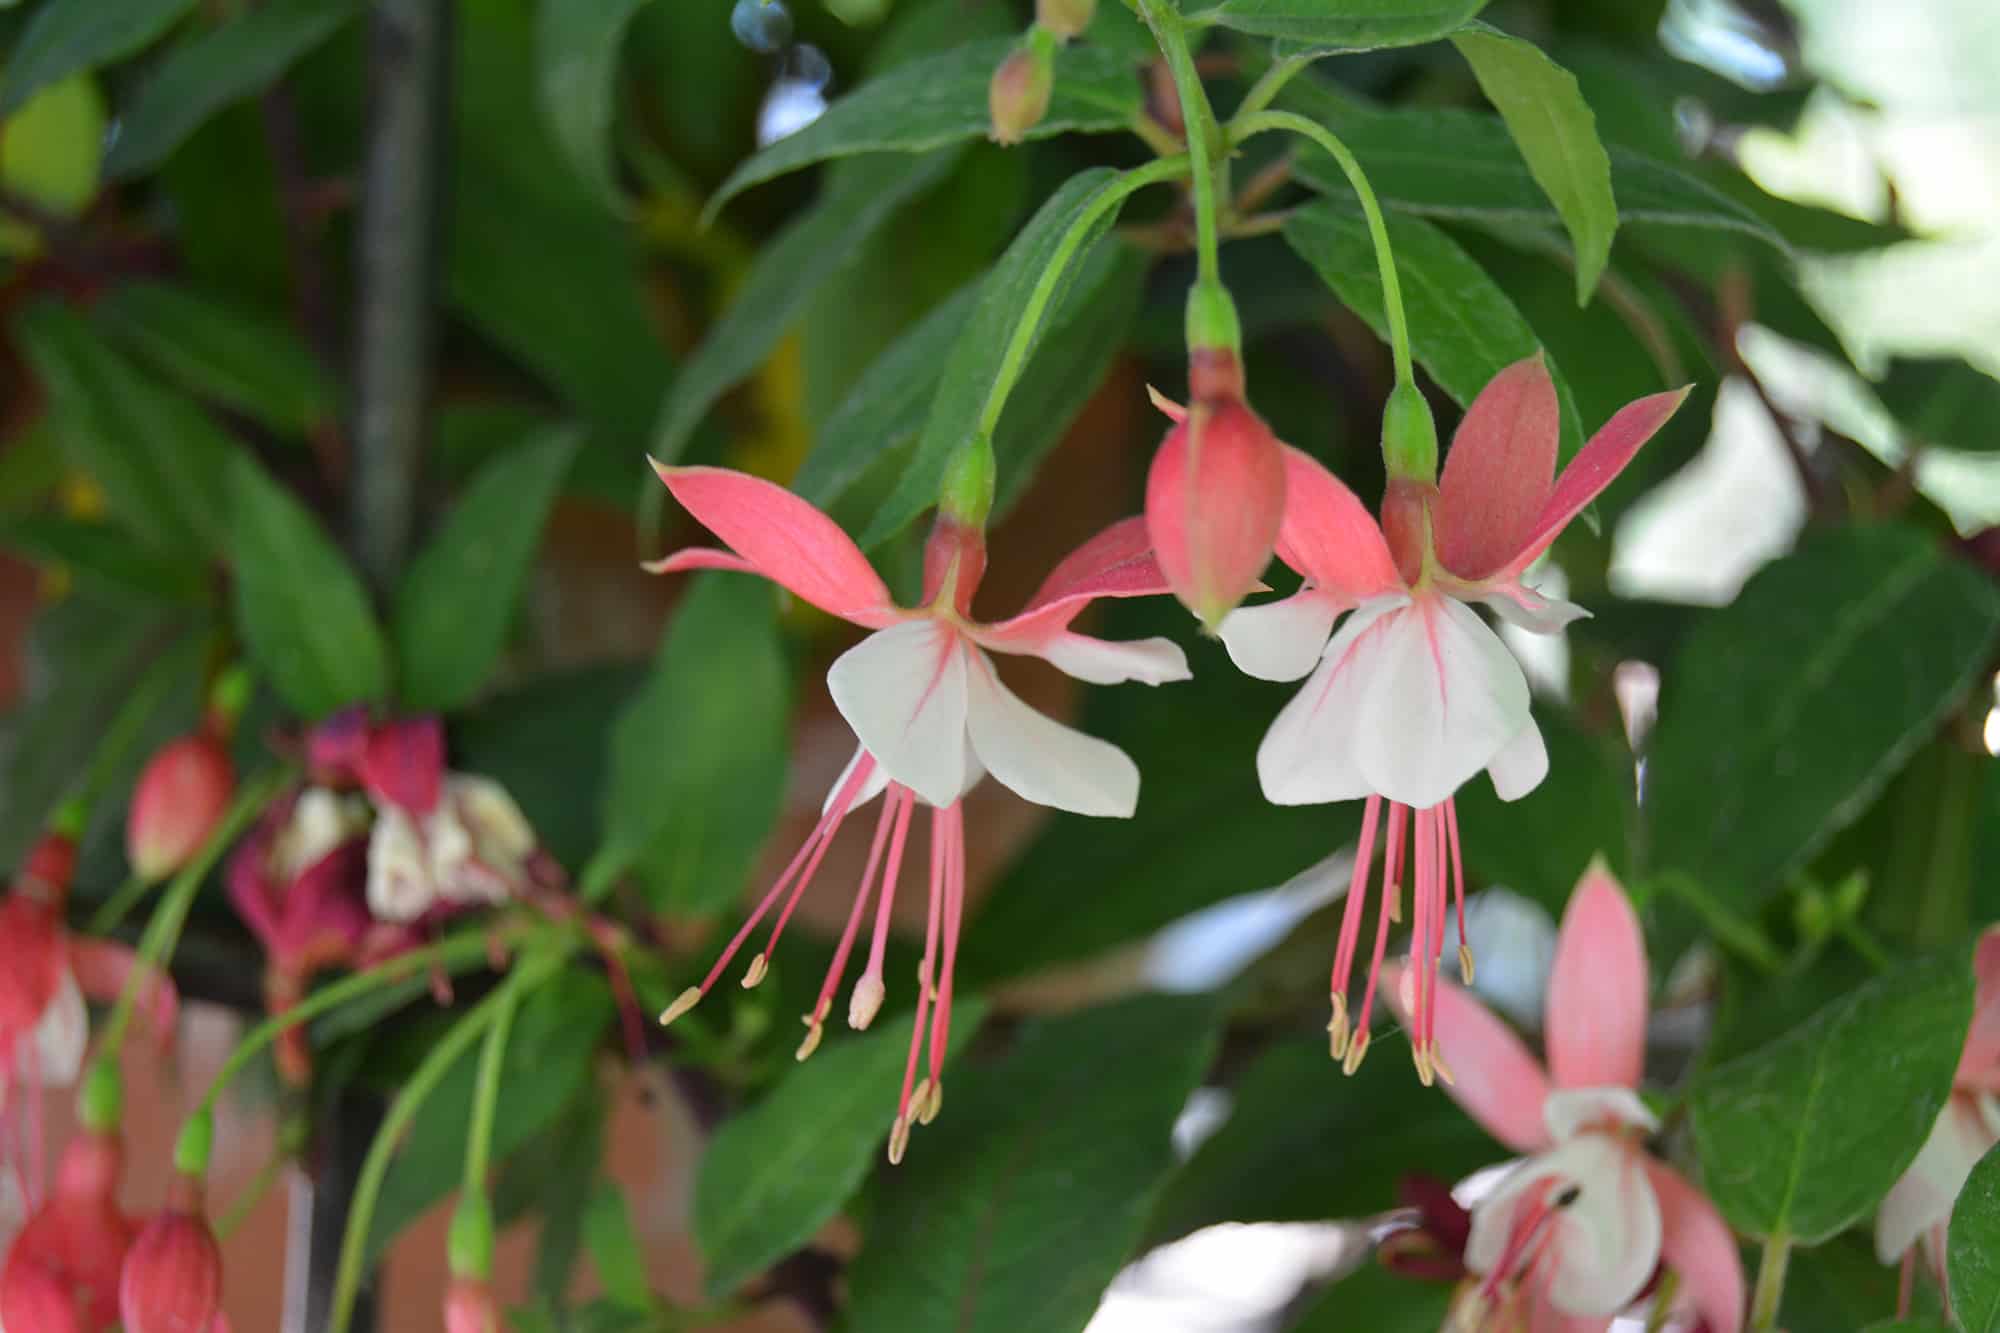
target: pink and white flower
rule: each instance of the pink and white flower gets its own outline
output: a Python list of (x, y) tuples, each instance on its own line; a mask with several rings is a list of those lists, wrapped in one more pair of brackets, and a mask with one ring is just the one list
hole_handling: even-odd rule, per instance
[[(1178, 681), (1190, 675), (1181, 649), (1164, 638), (1114, 643), (1078, 633), (1070, 625), (1092, 599), (1154, 595), (1168, 590), (1139, 517), (1112, 525), (1061, 562), (1020, 615), (992, 624), (972, 618), (969, 606), (986, 564), (981, 532), (941, 516), (927, 547), (923, 605), (901, 608), (859, 549), (830, 518), (781, 487), (746, 474), (710, 467), (655, 468), (674, 496), (730, 549), (687, 549), (647, 566), (654, 573), (723, 569), (759, 574), (827, 612), (874, 631), (835, 662), (827, 677), (833, 701), (861, 745), (833, 789), (816, 828), (699, 985), (686, 990), (661, 1018), (670, 1023), (709, 991), (760, 920), (784, 900), (769, 940), (748, 966), (746, 987), (761, 981), (773, 948), (844, 818), (879, 793), (885, 797), (862, 881), (798, 1053), (803, 1060), (817, 1045), (879, 871), (881, 886), (868, 962), (850, 997), (849, 1025), (865, 1029), (884, 999), (883, 967), (892, 902), (914, 807), (931, 807), (930, 898), (917, 1020), (889, 1152), (900, 1160), (913, 1116), (927, 1123), (939, 1108), (965, 879), (962, 797), (987, 774), (1030, 802), (1085, 815), (1129, 818), (1137, 804), (1139, 771), (1119, 748), (1066, 726), (1028, 706), (999, 680), (991, 653), (1041, 657), (1074, 678), (1094, 683)], [(914, 1082), (928, 1016), (928, 1077)]]
[[(1331, 982), (1333, 1050), (1352, 1072), (1366, 1051), (1373, 992), (1405, 875), (1415, 886), (1411, 959), (1417, 978), (1413, 1051), (1420, 1075), (1429, 1083), (1437, 1040), (1432, 1001), (1445, 930), (1445, 899), (1455, 891), (1463, 915), (1463, 876), (1453, 795), (1483, 768), (1504, 800), (1518, 799), (1540, 784), (1549, 760), (1529, 710), (1529, 690), (1518, 663), (1472, 607), (1479, 603), (1532, 632), (1551, 633), (1586, 612), (1568, 602), (1544, 598), (1523, 582), (1523, 574), (1579, 512), (1613, 480), (1684, 399), (1685, 390), (1642, 398), (1619, 411), (1556, 478), (1559, 410), (1553, 383), (1539, 355), (1502, 370), (1477, 396), (1457, 431), (1438, 485), (1394, 479), (1387, 490), (1379, 526), (1352, 492), (1312, 457), (1287, 447), (1286, 511), (1276, 553), (1306, 581), (1291, 598), (1237, 610), (1222, 622), (1221, 635), (1237, 667), (1263, 679), (1308, 681), (1277, 717), (1260, 747), (1257, 767), (1265, 796), (1279, 805), (1368, 799)], [(1384, 842), (1381, 914), (1358, 1021), (1347, 1022), (1347, 991), (1359, 944), (1366, 881), (1378, 835)]]
[[(1746, 1293), (1736, 1244), (1725, 1222), (1696, 1187), (1643, 1146), (1659, 1123), (1635, 1091), (1643, 1071), (1649, 968), (1638, 922), (1618, 882), (1597, 862), (1584, 873), (1564, 914), (1543, 1024), (1549, 1065), (1546, 1073), (1508, 1026), (1465, 992), (1442, 981), (1432, 999), (1443, 1016), (1433, 1060), (1455, 1073), (1450, 1095), (1503, 1144), (1528, 1156), (1472, 1207), (1465, 1265), (1482, 1279), (1473, 1295), (1479, 1314), (1496, 1314), (1491, 1326), (1601, 1333), (1647, 1289), (1662, 1264), (1678, 1273), (1684, 1306), (1713, 1333), (1740, 1333)], [(1389, 980), (1394, 1003), (1407, 1023), (1413, 1020), (1410, 972), (1391, 964)]]
[(1883, 1264), (1902, 1263), (1904, 1271), (1903, 1306), (1907, 1308), (1919, 1243), (1942, 1288), (1946, 1230), (1956, 1200), (1975, 1164), (2000, 1141), (2000, 1044), (2000, 926), (1983, 933), (1973, 959), (1977, 983), (1974, 1016), (1966, 1036), (1951, 1093), (1920, 1153), (1882, 1202), (1877, 1216), (1875, 1239), (1877, 1257)]

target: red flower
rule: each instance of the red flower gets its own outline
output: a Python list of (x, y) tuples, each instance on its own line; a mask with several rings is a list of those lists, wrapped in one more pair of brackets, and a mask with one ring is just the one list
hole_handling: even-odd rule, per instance
[(54, 1193), (29, 1219), (12, 1243), (0, 1274), (0, 1326), (37, 1333), (104, 1333), (116, 1324), (119, 1274), (134, 1233), (133, 1223), (119, 1210), (115, 1197), (123, 1156), (115, 1133), (84, 1132), (70, 1143), (62, 1160)]
[(165, 1207), (148, 1222), (127, 1253), (119, 1283), (119, 1308), (125, 1333), (216, 1333), (222, 1287), (221, 1257), (217, 1241), (203, 1214), (199, 1180), (186, 1175), (176, 1175)]
[(128, 816), (126, 832), (127, 856), (134, 872), (147, 883), (159, 881), (178, 871), (202, 846), (224, 815), (235, 791), (234, 767), (220, 739), (204, 731), (175, 740), (156, 752), (139, 777)]

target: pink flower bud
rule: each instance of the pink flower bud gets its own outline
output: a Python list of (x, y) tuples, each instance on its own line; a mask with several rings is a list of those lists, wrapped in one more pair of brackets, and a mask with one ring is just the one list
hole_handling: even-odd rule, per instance
[(132, 1235), (131, 1224), (119, 1210), (115, 1197), (123, 1154), (115, 1133), (83, 1133), (71, 1141), (64, 1154), (53, 1194), (27, 1221), (8, 1250), (4, 1269), (0, 1269), (0, 1326), (45, 1333), (98, 1333), (116, 1320), (118, 1278)]
[(447, 1292), (444, 1310), (445, 1333), (500, 1333), (500, 1318), (496, 1303), (485, 1280), (468, 1277), (457, 1277), (452, 1280)]
[(990, 138), (1002, 145), (1018, 144), (1045, 117), (1053, 88), (1053, 62), (1049, 53), (1034, 44), (1014, 50), (996, 69), (989, 86)]
[(438, 804), (444, 776), (444, 743), (441, 723), (435, 716), (395, 721), (375, 728), (369, 734), (360, 762), (360, 778), (370, 797), (379, 805), (392, 805), (419, 817), (430, 813)]
[(1236, 395), (1197, 399), (1183, 420), (1171, 429), (1156, 454), (1147, 481), (1146, 526), (1162, 572), (1176, 596), (1211, 629), (1253, 589), (1270, 560), (1284, 512), (1286, 467), (1280, 443), (1261, 419)]
[(170, 743), (154, 754), (140, 775), (128, 815), (126, 834), (127, 857), (135, 873), (146, 882), (156, 882), (176, 872), (191, 859), (222, 819), (234, 793), (235, 777), (232, 762), (220, 742), (208, 733), (197, 733)]
[(1039, 26), (1061, 40), (1067, 41), (1081, 35), (1094, 17), (1097, 0), (1037, 0), (1036, 21)]
[(203, 1214), (199, 1181), (182, 1174), (174, 1179), (165, 1207), (146, 1224), (126, 1256), (119, 1283), (119, 1309), (125, 1333), (209, 1333), (220, 1308), (222, 1285), (221, 1257), (218, 1244)]

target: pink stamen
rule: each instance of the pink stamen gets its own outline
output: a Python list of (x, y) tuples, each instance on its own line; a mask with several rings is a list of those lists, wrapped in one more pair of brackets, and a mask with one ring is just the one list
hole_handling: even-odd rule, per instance
[(940, 813), (947, 845), (945, 892), (943, 908), (943, 966), (936, 1010), (932, 1020), (928, 1066), (934, 1087), (941, 1086), (941, 1074), (947, 1058), (956, 952), (961, 923), (965, 869), (962, 807), (955, 805)]
[(1482, 1299), (1494, 1304), (1500, 1286), (1512, 1276), (1528, 1277), (1545, 1254), (1548, 1225), (1563, 1205), (1560, 1201), (1551, 1201), (1549, 1193), (1555, 1183), (1555, 1178), (1545, 1178), (1529, 1188), (1539, 1190), (1534, 1198), (1524, 1198), (1505, 1246), (1481, 1288)]
[(1391, 801), (1390, 806), (1389, 829), (1386, 844), (1383, 881), (1385, 902), (1400, 901), (1401, 881), (1404, 871), (1404, 841), (1409, 807)]
[(922, 1052), (931, 1003), (942, 914), (943, 884), (947, 852), (941, 829), (944, 811), (934, 809), (930, 853), (930, 879), (925, 948), (919, 974), (918, 1004), (890, 1147), (892, 1162), (900, 1160), (902, 1141), (907, 1134), (917, 1065)]
[(899, 801), (897, 819), (892, 836), (883, 888), (877, 909), (869, 955), (864, 975), (880, 981), (883, 972), (891, 918), (907, 836), (915, 804), (914, 793), (897, 785), (890, 789)]
[[(1454, 889), (1458, 929), (1461, 947), (1469, 953), (1469, 938), (1466, 933), (1465, 922), (1465, 883), (1454, 797), (1446, 800), (1444, 804), (1445, 825), (1448, 837), (1451, 869)], [(1463, 979), (1469, 984), (1473, 978), (1468, 976)]]
[(1424, 1061), (1428, 1046), (1428, 1020), (1431, 1004), (1430, 932), (1433, 914), (1431, 900), (1434, 890), (1434, 839), (1432, 835), (1430, 811), (1416, 811), (1413, 854), (1415, 887), (1409, 960), (1411, 968), (1413, 1054), (1420, 1076), (1424, 1074)]
[[(1370, 966), (1365, 985), (1361, 1009), (1356, 1025), (1357, 1039), (1368, 1032), (1373, 1002), (1385, 953), (1391, 914), (1387, 909), (1390, 895), (1393, 891), (1389, 881), (1389, 864), (1385, 859), (1382, 899), (1382, 909), (1378, 913), (1377, 931)], [(1401, 821), (1398, 817), (1406, 808), (1392, 804), (1391, 811), (1391, 839), (1399, 840), (1401, 832)], [(1349, 1063), (1358, 1068), (1358, 1062), (1350, 1055)], [(1392, 842), (1392, 854), (1401, 849)]]
[(830, 1006), (832, 996), (837, 989), (858, 933), (859, 925), (871, 895), (878, 868), (900, 808), (900, 790), (892, 788), (885, 798), (857, 892), (812, 1012), (811, 1021), (820, 1021)]
[(1367, 800), (1341, 927), (1330, 987), (1333, 995), (1344, 998), (1350, 982), (1352, 966), (1366, 894), (1368, 873), (1371, 868), (1382, 800), (1379, 795), (1370, 795)]

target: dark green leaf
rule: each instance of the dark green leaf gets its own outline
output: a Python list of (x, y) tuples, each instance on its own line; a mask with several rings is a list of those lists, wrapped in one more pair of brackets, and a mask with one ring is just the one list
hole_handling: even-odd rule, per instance
[[(1309, 116), (1337, 134), (1356, 156), (1386, 208), (1456, 219), (1561, 225), (1562, 220), (1499, 119), (1479, 113), (1456, 110), (1380, 109), (1340, 91), (1324, 80), (1308, 76), (1293, 80), (1278, 103)], [(1686, 173), (1616, 145), (1608, 150), (1621, 225), (1640, 223), (1731, 232), (1755, 238), (1790, 258), (1791, 246), (1762, 216)], [(1301, 145), (1298, 175), (1313, 188), (1337, 198), (1349, 197), (1351, 188), (1333, 160), (1309, 145)]]
[(1973, 982), (1966, 958), (1961, 954), (1908, 966), (1840, 999), (1785, 1037), (1759, 1050), (1703, 1072), (1691, 1095), (1692, 1120), (1706, 1191), (1735, 1229), (1756, 1238), (1783, 1236), (1808, 1245), (1824, 1241), (1858, 1220), (1879, 1202), (1921, 1148), (1948, 1094), (1972, 1008)]
[[(823, 1049), (802, 1067), (786, 1073), (766, 1099), (723, 1124), (703, 1155), (694, 1198), (692, 1231), (707, 1264), (706, 1286), (712, 1300), (725, 1298), (745, 1281), (810, 1240), (848, 1201), (866, 1176), (888, 1134), (902, 1079), (915, 1016), (905, 1015), (864, 1036), (831, 1031)], [(977, 1000), (960, 999), (954, 1004), (951, 1044), (956, 1052), (978, 1029), (984, 1010)]]
[(1982, 668), (2000, 618), (2000, 597), (1986, 579), (1919, 532), (1892, 525), (1846, 527), (1819, 533), (1754, 577), (1734, 602), (1696, 626), (1665, 676), (1658, 721), (1648, 765), (1648, 801), (1654, 857), (1664, 866), (1685, 870), (1745, 911), (1766, 900), (1787, 873), (1861, 812), (1953, 707)]
[(1594, 117), (1573, 76), (1532, 45), (1480, 24), (1453, 35), (1452, 41), (1471, 65), (1482, 90), (1501, 114), (1530, 171), (1559, 214), (1575, 248), (1579, 304), (1587, 301), (1607, 261), (1618, 220), (1608, 156), (1598, 136)]
[(537, 10), (537, 86), (543, 113), (563, 153), (580, 180), (608, 202), (619, 202), (610, 145), (620, 43), (634, 15), (646, 4), (646, 0), (545, 0)]
[(227, 437), (190, 401), (153, 383), (113, 350), (77, 315), (61, 307), (43, 304), (24, 313), (16, 323), (16, 336), (49, 397), (55, 432), (73, 464), (88, 473), (104, 488), (111, 512), (155, 548), (183, 557), (220, 552), (227, 520), (224, 470), (233, 447)]
[(248, 454), (237, 454), (230, 465), (229, 496), (233, 509), (231, 550), (236, 619), (254, 663), (288, 705), (307, 719), (319, 718), (351, 703), (380, 701), (388, 695), (388, 652), (362, 584), (310, 514)]
[(1219, 5), (1190, 14), (1193, 20), (1212, 23), (1255, 35), (1284, 39), (1315, 49), (1350, 51), (1420, 44), (1446, 36), (1465, 24), (1485, 6), (1485, 0), (1225, 0)]
[(1951, 1214), (1948, 1235), (1948, 1272), (1952, 1311), (1964, 1333), (1992, 1333), (2000, 1328), (2000, 1150), (1989, 1151), (1971, 1172), (1959, 1194)]
[(485, 681), (499, 655), (548, 514), (575, 453), (580, 434), (571, 427), (544, 432), (483, 467), (438, 533), (410, 565), (398, 590), (393, 628), (399, 666), (398, 693), (404, 707), (419, 712), (451, 711), (467, 702)]
[[(875, 151), (920, 152), (987, 135), (989, 129), (988, 86), (993, 72), (1018, 41), (1012, 37), (974, 41), (894, 68), (833, 102), (812, 124), (771, 144), (736, 168), (708, 203), (710, 217), (741, 191), (780, 175), (822, 161)], [(1081, 43), (1066, 46), (1056, 56), (1054, 89), (1047, 112), (1027, 137), (1040, 138), (1076, 131), (1111, 131), (1133, 124), (1142, 109), (1139, 83), (1132, 61), (1102, 47)]]
[(622, 1189), (612, 1180), (599, 1180), (584, 1217), (584, 1240), (600, 1283), (613, 1301), (641, 1311), (654, 1305), (643, 1258)]
[(1973, 1326), (1955, 1326), (1936, 1319), (1910, 1319), (1906, 1320), (1892, 1320), (1870, 1324), (1861, 1333), (1954, 1333), (1955, 1327), (1969, 1327)]
[(1373, 1262), (1369, 1262), (1327, 1288), (1316, 1300), (1307, 1305), (1297, 1322), (1287, 1326), (1287, 1333), (1428, 1333), (1451, 1326), (1450, 1306), (1457, 1289), (1449, 1283), (1401, 1277)]
[[(538, 1137), (570, 1106), (589, 1076), (598, 1039), (613, 1019), (613, 1001), (601, 975), (582, 969), (571, 969), (522, 1000), (505, 1053), (492, 1148), (494, 1160), (503, 1160)], [(369, 1236), (368, 1255), (379, 1256), (399, 1232), (457, 1185), (463, 1173), (466, 1127), (470, 1116), (479, 1059), (477, 1042), (454, 1065), (417, 1114), (385, 1180)]]
[(1103, 1289), (1134, 1249), (1158, 1191), (1172, 1169), (1171, 1127), (1213, 1055), (1219, 1010), (1210, 1000), (1147, 998), (1033, 1024), (1005, 1061), (966, 1074), (949, 1087), (938, 1122), (918, 1130), (903, 1164), (885, 1179), (869, 1224), (869, 1242), (851, 1269), (850, 1327), (874, 1333), (933, 1333), (940, 1311), (950, 1311), (957, 1333), (1078, 1333), (1090, 1319)]
[[(1456, 401), (1466, 406), (1499, 370), (1542, 349), (1540, 341), (1508, 297), (1447, 234), (1421, 218), (1391, 215), (1387, 220), (1415, 358)], [(1351, 310), (1384, 337), (1387, 323), (1376, 256), (1360, 212), (1331, 198), (1301, 210), (1285, 223), (1284, 237)], [(1560, 369), (1550, 362), (1562, 412), (1561, 457), (1568, 459), (1580, 448), (1583, 439), (1572, 395)]]
[(355, 10), (355, 0), (272, 0), (174, 47), (154, 70), (133, 105), (119, 117), (120, 129), (104, 164), (107, 176), (126, 179), (152, 168), (164, 160), (215, 111), (261, 91), (299, 58), (328, 38)]
[(790, 681), (775, 625), (775, 602), (762, 582), (727, 573), (700, 577), (675, 610), (648, 686), (622, 714), (613, 734), (602, 848), (585, 877), (587, 895), (628, 870), (640, 876), (655, 907), (691, 915), (717, 911), (735, 900), (778, 813), (785, 788)]
[(1010, 340), (1030, 309), (1038, 285), (1055, 263), (1070, 228), (1088, 218), (1095, 221), (1065, 258), (1068, 268), (1031, 325), (1029, 350), (1047, 334), (1089, 252), (1092, 238), (1111, 224), (1122, 185), (1119, 174), (1103, 167), (1073, 174), (1039, 209), (981, 284), (978, 303), (961, 331), (945, 365), (915, 450), (894, 492), (872, 519), (860, 540), (868, 548), (895, 534), (933, 504), (951, 452), (980, 429), (985, 401), (1000, 376)]
[(502, 1165), (494, 1195), (495, 1212), (502, 1221), (533, 1212), (539, 1223), (531, 1290), (543, 1309), (559, 1310), (567, 1297), (576, 1256), (581, 1248), (585, 1217), (600, 1167), (608, 1109), (605, 1096), (593, 1081), (585, 1080), (563, 1117), (543, 1133), (533, 1137)]
[(1152, 1219), (1148, 1234), (1163, 1241), (1224, 1221), (1307, 1220), (1370, 1215), (1396, 1206), (1398, 1179), (1414, 1170), (1453, 1181), (1504, 1154), (1456, 1105), (1417, 1082), (1401, 1058), (1377, 1058), (1364, 1063), (1353, 1077), (1343, 1076), (1323, 1037), (1284, 1041), (1265, 1052), (1235, 1089), (1229, 1120), (1202, 1145), (1171, 1182)]
[(761, 362), (826, 277), (839, 268), (896, 209), (944, 177), (958, 157), (952, 150), (913, 157), (891, 154), (854, 158), (817, 206), (790, 224), (764, 247), (733, 302), (683, 368), (662, 405), (652, 452), (662, 463), (676, 460), (714, 401)]
[[(1795, 1249), (1791, 1257), (1778, 1327), (1808, 1333), (1818, 1330), (1866, 1329), (1866, 1333), (1937, 1333), (1926, 1320), (1918, 1319), (1907, 1330), (1888, 1320), (1897, 1306), (1897, 1270), (1878, 1261), (1873, 1252), (1872, 1239), (1863, 1231), (1852, 1231), (1817, 1247)], [(1931, 1283), (1919, 1283), (1914, 1313), (1923, 1316), (1936, 1306), (1926, 1300)]]
[(187, 389), (208, 400), (236, 410), (277, 431), (303, 434), (331, 422), (336, 410), (336, 388), (312, 354), (287, 326), (189, 288), (157, 282), (134, 282), (115, 289), (97, 307), (110, 332)]
[(205, 593), (203, 571), (198, 566), (167, 560), (137, 544), (129, 533), (113, 525), (47, 515), (27, 515), (0, 522), (0, 547), (8, 548), (39, 564), (67, 567), (79, 576), (99, 583), (104, 589), (144, 603), (171, 602), (199, 604)]
[(193, 7), (194, 0), (47, 0), (35, 13), (20, 36), (0, 80), (0, 118), (10, 117), (38, 91), (75, 73), (86, 72), (129, 56), (160, 36), (179, 17)]

